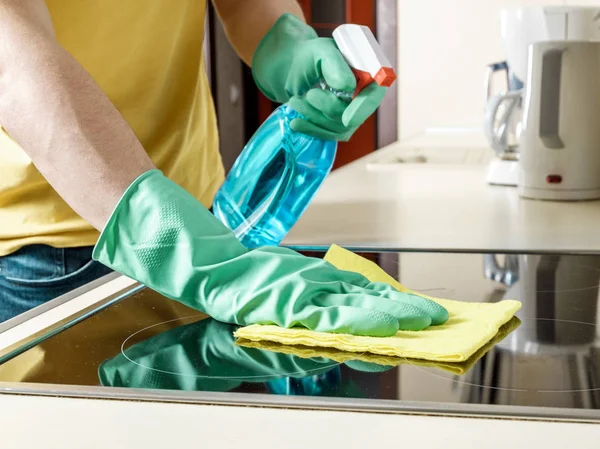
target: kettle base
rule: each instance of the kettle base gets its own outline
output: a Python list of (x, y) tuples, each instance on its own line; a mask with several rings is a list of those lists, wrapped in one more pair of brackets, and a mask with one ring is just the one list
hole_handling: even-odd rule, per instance
[(486, 179), (487, 183), (491, 185), (495, 185), (516, 187), (518, 184), (518, 161), (514, 160), (505, 160), (498, 158), (494, 158), (490, 163), (488, 167)]
[(518, 192), (521, 197), (529, 199), (545, 200), (550, 201), (585, 201), (600, 200), (600, 187), (593, 189), (543, 189), (519, 186)]

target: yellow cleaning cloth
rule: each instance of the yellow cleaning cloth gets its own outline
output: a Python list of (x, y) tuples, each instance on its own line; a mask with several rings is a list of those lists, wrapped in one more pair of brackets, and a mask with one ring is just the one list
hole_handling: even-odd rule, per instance
[[(520, 308), (522, 303), (508, 299), (497, 303), (473, 303), (433, 298), (423, 295), (419, 295), (437, 302), (449, 311), (449, 319), (444, 325), (434, 326), (422, 331), (399, 331), (394, 336), (382, 338), (316, 332), (301, 328), (287, 329), (272, 325), (252, 325), (237, 329), (234, 337), (251, 341), (269, 341), (287, 345), (298, 345), (312, 347), (331, 348), (356, 353), (366, 353), (439, 362), (463, 362), (467, 360), (494, 337), (502, 326), (509, 321)], [(404, 287), (375, 264), (334, 244), (324, 258), (339, 269), (361, 273), (372, 282), (385, 282), (402, 292), (418, 294)]]
[(463, 375), (493, 347), (501, 341), (514, 330), (520, 326), (521, 322), (517, 317), (514, 317), (501, 327), (495, 337), (487, 343), (464, 362), (436, 362), (426, 360), (387, 356), (365, 353), (354, 353), (331, 348), (319, 348), (303, 346), (293, 346), (267, 341), (253, 341), (242, 339), (237, 339), (236, 344), (243, 347), (254, 348), (296, 356), (303, 358), (326, 358), (339, 363), (344, 363), (357, 360), (363, 362), (392, 367), (406, 364), (415, 366), (437, 368), (455, 375)]

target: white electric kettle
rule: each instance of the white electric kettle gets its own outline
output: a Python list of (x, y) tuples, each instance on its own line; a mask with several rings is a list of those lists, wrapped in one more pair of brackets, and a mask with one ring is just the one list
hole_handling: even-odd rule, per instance
[[(600, 41), (600, 7), (562, 6), (547, 6), (505, 8), (500, 13), (500, 30), (506, 61), (489, 65), (486, 70), (485, 86), (486, 94), (486, 106), (484, 112), (484, 134), (490, 146), (499, 155), (491, 162), (488, 172), (488, 183), (514, 186), (518, 185), (518, 162), (521, 151), (521, 134), (523, 130), (522, 116), (528, 66), (528, 51), (530, 45), (537, 42), (554, 41)], [(506, 90), (494, 96), (491, 82), (492, 76), (499, 71), (506, 71)]]
[(519, 194), (526, 198), (557, 200), (587, 200), (600, 198), (600, 43), (584, 41), (535, 42), (529, 49), (529, 64), (525, 102), (519, 174)]

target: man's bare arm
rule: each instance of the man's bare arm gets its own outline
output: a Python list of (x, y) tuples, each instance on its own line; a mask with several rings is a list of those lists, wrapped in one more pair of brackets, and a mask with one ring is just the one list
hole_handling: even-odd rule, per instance
[(296, 0), (212, 0), (220, 19), (223, 24), (229, 40), (238, 54), (247, 64), (251, 66), (252, 57), (261, 40), (275, 23), (280, 16), (286, 13), (290, 13), (304, 20), (303, 12)]
[(0, 125), (19, 143), (38, 169), (58, 193), (73, 209), (97, 229), (102, 229), (122, 194), (135, 178), (154, 167), (138, 139), (121, 115), (89, 75), (56, 41), (49, 13), (43, 0), (0, 0)]

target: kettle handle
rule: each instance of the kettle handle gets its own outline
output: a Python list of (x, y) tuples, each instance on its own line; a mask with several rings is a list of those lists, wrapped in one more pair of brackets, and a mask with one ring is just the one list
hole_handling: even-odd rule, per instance
[(505, 71), (506, 79), (506, 89), (509, 90), (509, 80), (508, 65), (506, 61), (496, 62), (497, 63), (488, 64), (486, 67), (484, 81), (484, 89), (485, 95), (484, 100), (484, 104), (487, 104), (488, 100), (492, 97), (493, 87), (492, 80), (494, 74), (498, 71)]
[(509, 287), (515, 284), (519, 279), (519, 263), (518, 256), (513, 254), (507, 254), (505, 257), (505, 262), (504, 266), (501, 266), (498, 261), (495, 254), (484, 254), (484, 274), (485, 278), (499, 283), (502, 283)]
[[(483, 128), (486, 139), (494, 151), (501, 157), (511, 150), (507, 141), (507, 136), (509, 129), (508, 123), (515, 107), (521, 102), (522, 89), (518, 90), (508, 92), (502, 95), (497, 95), (492, 97), (486, 106), (484, 113), (484, 124)], [(499, 120), (500, 126), (496, 127), (498, 112), (501, 104), (508, 103), (503, 112)]]
[(564, 148), (564, 144), (559, 134), (560, 112), (560, 105), (562, 61), (564, 49), (554, 48), (545, 51), (542, 57), (542, 69), (541, 78), (539, 136), (546, 147), (552, 149), (559, 149)]

